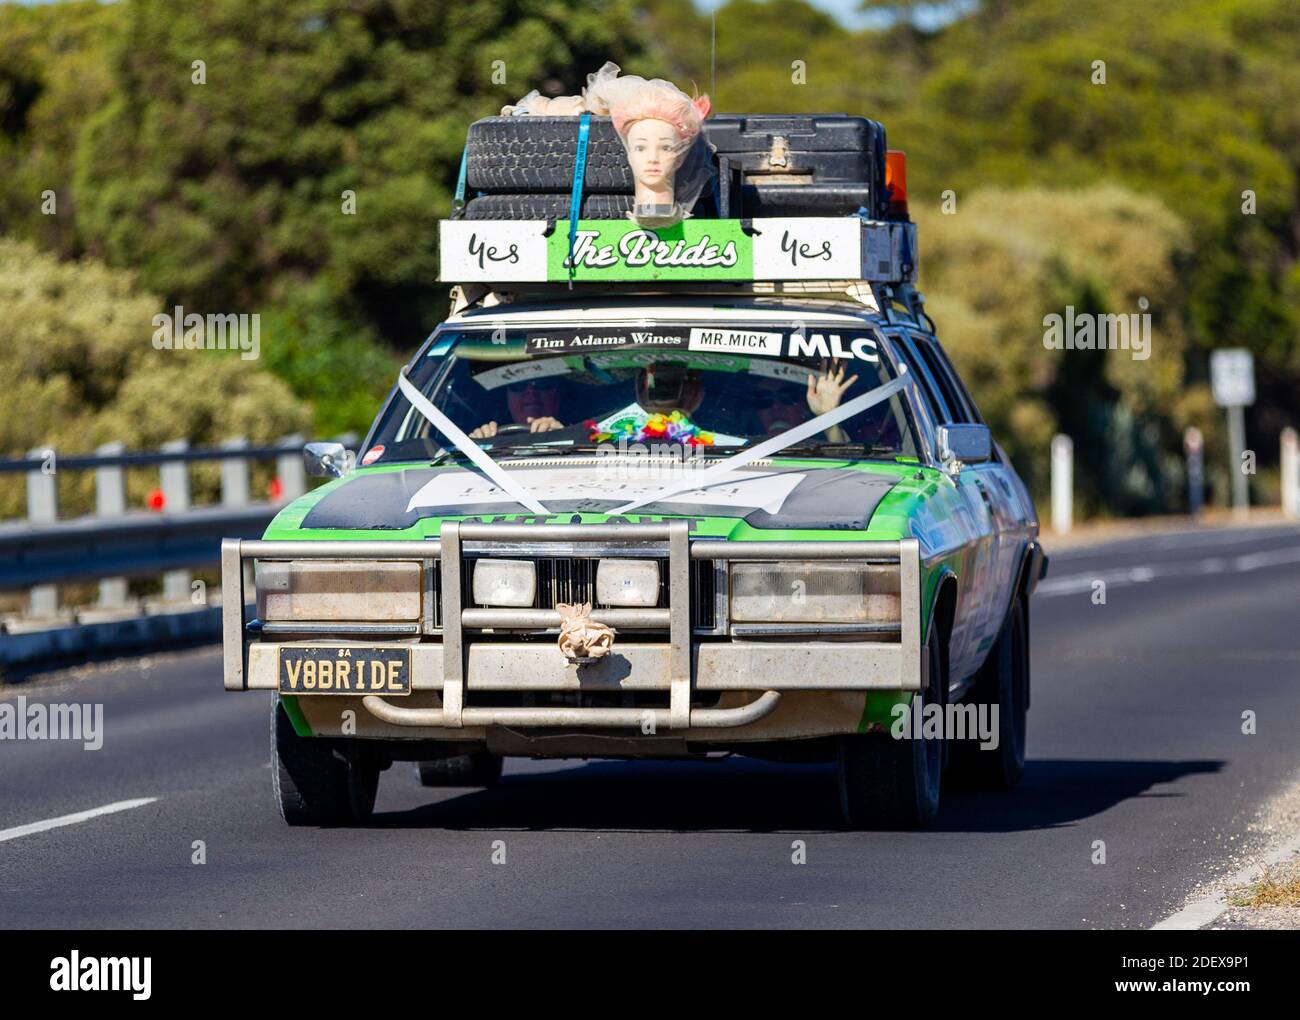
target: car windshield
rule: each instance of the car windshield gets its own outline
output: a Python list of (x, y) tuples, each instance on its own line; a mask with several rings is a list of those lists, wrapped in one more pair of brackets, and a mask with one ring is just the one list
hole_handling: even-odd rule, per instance
[[(878, 337), (869, 327), (807, 326), (797, 333), (788, 326), (677, 326), (657, 323), (640, 330), (602, 327), (475, 330), (447, 328), (437, 332), (410, 371), (410, 381), (444, 414), (489, 454), (554, 455), (614, 447), (640, 452), (691, 447), (694, 455), (725, 455), (773, 437), (893, 379), (893, 369), (879, 354)], [(790, 447), (788, 454), (861, 458), (918, 457), (906, 402), (897, 394)], [(453, 445), (398, 391), (387, 406), (362, 457), (363, 464), (459, 457)]]

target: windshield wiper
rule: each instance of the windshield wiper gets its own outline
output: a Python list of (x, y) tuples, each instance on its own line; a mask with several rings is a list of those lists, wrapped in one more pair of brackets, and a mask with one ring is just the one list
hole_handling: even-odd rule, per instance
[(900, 451), (891, 445), (869, 445), (861, 443), (824, 442), (798, 445), (785, 448), (773, 457), (785, 457), (810, 454), (818, 456), (840, 456), (844, 459), (864, 459), (897, 456)]
[(491, 451), (496, 454), (525, 455), (567, 454), (575, 452), (594, 452), (599, 448), (593, 445), (537, 442), (535, 443), (521, 443), (495, 447)]

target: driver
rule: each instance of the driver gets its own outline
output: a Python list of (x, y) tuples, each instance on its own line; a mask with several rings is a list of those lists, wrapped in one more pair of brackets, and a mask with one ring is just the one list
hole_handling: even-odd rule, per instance
[(565, 427), (555, 416), (560, 409), (561, 399), (560, 387), (554, 378), (542, 377), (510, 383), (506, 389), (506, 401), (511, 421), (504, 426), (493, 420), (479, 426), (469, 433), (469, 438), (480, 439), (496, 437), (501, 428), (513, 425), (526, 428), (531, 433), (551, 431)]

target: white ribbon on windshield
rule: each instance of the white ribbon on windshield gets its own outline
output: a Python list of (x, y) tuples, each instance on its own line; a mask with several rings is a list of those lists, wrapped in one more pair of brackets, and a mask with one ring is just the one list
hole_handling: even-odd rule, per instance
[(893, 396), (910, 383), (905, 365), (899, 365), (900, 375), (892, 381), (875, 388), (838, 407), (699, 472), (695, 477), (674, 482), (648, 497), (638, 499), (609, 511), (610, 514), (621, 514), (665, 499), (683, 492), (701, 489), (732, 480), (728, 476), (748, 463), (768, 457), (817, 434)]
[(405, 366), (399, 374), (398, 385), (399, 389), (417, 411), (503, 491), (533, 512), (539, 514), (550, 515), (550, 511), (479, 447), (442, 412), (433, 405), (407, 377)]

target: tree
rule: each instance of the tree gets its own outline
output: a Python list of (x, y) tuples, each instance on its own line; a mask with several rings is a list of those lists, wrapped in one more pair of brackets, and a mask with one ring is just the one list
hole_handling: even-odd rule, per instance
[(302, 281), (322, 277), (329, 292), (348, 300), (385, 340), (405, 348), (442, 317), (446, 293), (437, 283), (436, 224), (448, 211), (467, 125), (540, 84), (575, 90), (601, 62), (633, 53), (629, 10), (620, 2), (585, 0), (558, 6), (545, 0), (419, 4), (377, 0), (215, 0), (180, 10), (165, 0), (129, 0), (112, 60), (116, 88), (111, 101), (85, 126), (75, 178), (83, 201), (80, 224), (90, 250), (115, 265), (138, 266), (143, 283), (169, 301), (187, 302), (203, 310), (254, 311), (285, 299)]
[[(160, 302), (140, 289), (130, 272), (110, 269), (92, 260), (64, 262), (23, 242), (0, 238), (0, 376), (6, 380), (5, 400), (0, 405), (0, 450), (6, 456), (22, 456), (32, 449), (51, 448), (61, 454), (84, 453), (103, 443), (122, 440), (129, 449), (153, 449), (167, 440), (186, 438), (194, 445), (215, 445), (219, 440), (242, 435), (259, 444), (308, 427), (309, 410), (256, 361), (243, 360), (234, 352), (157, 350), (152, 341)], [(93, 503), (93, 472), (60, 472), (60, 504), (68, 513), (88, 512)], [(0, 517), (24, 516), (22, 486), (6, 486), (0, 499)], [(137, 503), (153, 482), (133, 472), (129, 494)], [(215, 490), (215, 473), (197, 474), (210, 490)]]

